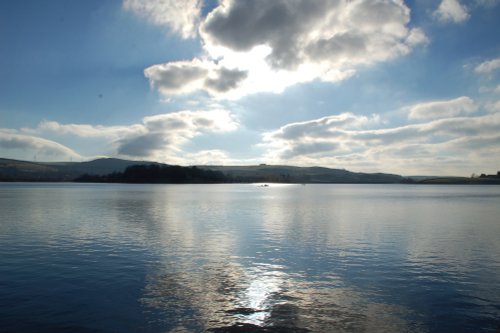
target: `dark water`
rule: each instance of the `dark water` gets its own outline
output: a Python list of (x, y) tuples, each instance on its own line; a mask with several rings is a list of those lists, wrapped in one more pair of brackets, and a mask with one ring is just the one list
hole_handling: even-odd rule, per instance
[(264, 332), (500, 332), (500, 186), (325, 185), (273, 185), (266, 187), (251, 185), (90, 185), (68, 184), (0, 184), (0, 332)]

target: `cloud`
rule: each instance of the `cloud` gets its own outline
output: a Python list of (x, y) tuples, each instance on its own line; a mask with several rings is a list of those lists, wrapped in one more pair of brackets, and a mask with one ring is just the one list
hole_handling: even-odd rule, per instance
[(462, 5), (458, 0), (442, 0), (438, 8), (434, 13), (435, 18), (442, 22), (446, 22), (461, 23), (469, 19), (470, 15), (466, 6)]
[(179, 35), (184, 38), (192, 38), (196, 36), (197, 27), (200, 19), (202, 0), (184, 0), (180, 1), (176, 0), (123, 0), (123, 8), (133, 12), (138, 15), (145, 18), (155, 25), (166, 26)]
[(478, 91), (483, 94), (491, 93), (496, 94), (500, 94), (500, 84), (498, 84), (494, 86), (489, 85), (487, 86), (480, 86)]
[(272, 51), (268, 58), (275, 67), (289, 67), (299, 62), (300, 51), (296, 41), (303, 33), (310, 30), (316, 20), (324, 19), (325, 13), (339, 8), (338, 4), (332, 3), (331, 7), (324, 1), (309, 2), (299, 1), (292, 3), (279, 0), (270, 2), (256, 0), (258, 1), (227, 1), (210, 13), (207, 19), (202, 26), (203, 36), (207, 42), (216, 45), (220, 45), (235, 51), (249, 51), (256, 46), (265, 45), (269, 46)]
[(428, 38), (425, 34), (422, 29), (418, 28), (414, 28), (412, 29), (411, 29), (409, 34), (405, 42), (409, 45), (407, 46), (413, 47), (419, 45), (424, 45), (429, 43), (430, 42)]
[(30, 153), (35, 155), (42, 160), (56, 158), (81, 158), (81, 156), (71, 149), (63, 145), (53, 141), (33, 136), (16, 133), (16, 131), (4, 129), (0, 129), (0, 148), (7, 150), (16, 150), (29, 151)]
[(344, 114), (329, 116), (314, 120), (289, 124), (282, 127), (276, 131), (265, 133), (263, 139), (269, 147), (273, 147), (271, 155), (277, 153), (275, 156), (279, 156), (284, 159), (292, 159), (297, 156), (308, 155), (320, 157), (318, 154), (328, 153), (327, 154), (345, 153), (350, 150), (345, 146), (342, 138), (345, 137), (349, 130), (354, 130), (359, 129), (367, 125), (378, 123), (379, 119), (376, 115), (371, 118), (364, 116), (357, 116), (350, 113), (342, 113)]
[(483, 62), (475, 67), (474, 71), (478, 74), (489, 74), (499, 69), (500, 69), (500, 58), (495, 58), (497, 59), (494, 59)]
[[(500, 112), (500, 100), (496, 100), (498, 101), (491, 102), (486, 104), (485, 107), (485, 108), (488, 112), (493, 113)], [(499, 92), (500, 94), (500, 90), (499, 88)]]
[(156, 87), (160, 92), (166, 95), (188, 92), (202, 88), (204, 80), (209, 71), (205, 64), (198, 60), (191, 61), (193, 62), (186, 61), (155, 65), (147, 68), (144, 72), (145, 76), (149, 79), (152, 87)]
[(191, 160), (190, 164), (197, 165), (228, 165), (228, 164), (232, 165), (237, 164), (236, 161), (231, 159), (226, 152), (216, 149), (211, 150), (205, 150), (193, 153), (186, 154), (186, 159)]
[[(446, 114), (440, 113), (443, 118), (427, 117), (421, 118), (427, 122), (383, 128), (384, 121), (376, 117), (370, 118), (348, 114), (344, 114), (297, 123), (288, 124), (274, 131), (264, 133), (260, 147), (266, 150), (265, 159), (266, 163), (284, 163), (300, 165), (319, 165), (365, 171), (376, 171), (409, 174), (429, 173), (438, 174), (455, 173), (467, 175), (479, 169), (496, 168), (500, 160), (500, 113), (496, 112), (487, 115), (475, 116), (470, 113), (477, 108), (468, 97), (460, 97), (447, 104), (468, 105), (460, 112), (464, 115), (460, 117), (442, 105), (435, 106), (435, 102), (421, 103), (428, 110), (434, 111), (444, 108)], [(437, 165), (443, 166), (443, 170), (436, 170)], [(342, 118), (349, 121), (337, 121)]]
[(147, 157), (159, 160), (166, 160), (168, 156), (180, 151), (180, 146), (189, 140), (205, 132), (223, 132), (232, 131), (238, 128), (238, 124), (233, 118), (229, 112), (224, 110), (213, 110), (211, 111), (184, 111), (147, 117), (143, 118), (143, 124), (144, 130), (137, 136), (128, 136), (118, 141), (118, 146), (117, 150), (120, 155), (125, 155), (133, 157)]
[(489, 8), (493, 7), (499, 4), (500, 2), (500, 0), (477, 0), (475, 1), (477, 5)]
[[(343, 113), (306, 121), (287, 124), (273, 131), (262, 133), (262, 142), (255, 147), (263, 154), (243, 161), (234, 159), (225, 152), (214, 147), (199, 151), (189, 151), (190, 143), (195, 138), (214, 133), (225, 133), (237, 130), (241, 125), (231, 112), (221, 109), (205, 111), (182, 111), (145, 117), (138, 123), (120, 126), (110, 126), (78, 124), (61, 124), (46, 120), (34, 129), (0, 129), (0, 150), (25, 151), (44, 159), (57, 160), (82, 157), (72, 149), (40, 136), (48, 135), (52, 137), (72, 135), (87, 140), (103, 142), (99, 149), (109, 150), (111, 155), (134, 159), (148, 159), (174, 164), (229, 164), (256, 163), (310, 165), (321, 165), (365, 172), (391, 172), (403, 174), (456, 174), (469, 175), (473, 172), (493, 172), (500, 162), (500, 109), (498, 101), (479, 106), (466, 95), (449, 101), (430, 101), (402, 108), (401, 113), (409, 114), (414, 110), (419, 123), (410, 122), (391, 126), (383, 115), (362, 116), (349, 113)], [(437, 165), (443, 169), (436, 170)]]
[(374, 117), (371, 119), (365, 116), (357, 116), (350, 113), (341, 113), (343, 114), (324, 117), (316, 120), (290, 124), (282, 127), (275, 135), (278, 138), (283, 139), (320, 136), (318, 137), (328, 137), (332, 136), (340, 129), (358, 128), (371, 122), (378, 122), (378, 117)]
[[(283, 0), (270, 1), (258, 0), (256, 1), (226, 1), (224, 6), (220, 6), (211, 13), (201, 27), (205, 40), (212, 44), (223, 46), (236, 51), (249, 51), (256, 46), (265, 45), (269, 46), (272, 52), (266, 57), (272, 68), (283, 69), (292, 69), (307, 61), (330, 61), (332, 57), (338, 61), (346, 61), (353, 56), (360, 59), (354, 62), (372, 62), (391, 58), (401, 51), (397, 49), (408, 35), (409, 10), (401, 1), (360, 1), (356, 2), (330, 1), (299, 1), (291, 2)], [(369, 56), (359, 54), (372, 51), (376, 51)]]
[(474, 113), (478, 110), (478, 107), (471, 98), (464, 96), (452, 100), (438, 101), (433, 101), (415, 105), (409, 108), (408, 115), (409, 119), (418, 120), (425, 120), (434, 119), (447, 118)]
[(155, 65), (148, 68), (144, 71), (145, 75), (150, 81), (151, 86), (156, 88), (165, 95), (170, 95), (193, 92), (202, 89), (215, 93), (224, 93), (237, 87), (241, 81), (247, 77), (247, 71), (235, 69), (229, 69), (224, 67), (218, 66), (214, 63), (197, 59), (191, 61), (184, 61)]
[(224, 68), (220, 68), (215, 72), (217, 77), (213, 78), (208, 77), (205, 81), (204, 85), (207, 90), (212, 91), (216, 93), (223, 93), (236, 88), (242, 80), (246, 79), (249, 71), (233, 70)]
[(231, 113), (226, 110), (218, 109), (206, 111), (182, 111), (145, 117), (141, 123), (124, 126), (110, 126), (79, 124), (62, 124), (52, 121), (45, 121), (41, 123), (34, 129), (23, 129), (23, 132), (35, 135), (43, 135), (47, 133), (54, 135), (71, 135), (83, 138), (99, 138), (104, 139), (103, 146), (111, 146), (115, 154), (130, 158), (146, 158), (159, 161), (191, 163), (182, 157), (182, 145), (197, 136), (208, 133), (217, 133), (234, 131), (239, 127), (239, 123)]
[(410, 28), (410, 11), (403, 1), (341, 1), (319, 0), (313, 2), (306, 0), (289, 1), (283, 0), (266, 1), (262, 0), (249, 0), (245, 1), (223, 0), (200, 23), (200, 36), (205, 55), (188, 61), (153, 65), (145, 70), (145, 74), (150, 80), (152, 86), (157, 88), (162, 94), (171, 95), (193, 92), (199, 90), (205, 91), (214, 96), (228, 98), (238, 98), (244, 95), (259, 92), (279, 92), (291, 85), (318, 79), (333, 82), (351, 77), (360, 67), (387, 61), (408, 54), (414, 47), (429, 42), (425, 34), (420, 28)]
[(38, 124), (38, 126), (34, 129), (25, 128), (21, 130), (22, 132), (35, 134), (48, 132), (61, 134), (62, 135), (74, 135), (85, 138), (116, 138), (131, 134), (141, 130), (141, 125), (123, 126), (105, 126), (99, 125), (77, 124), (61, 124), (57, 122), (44, 120)]

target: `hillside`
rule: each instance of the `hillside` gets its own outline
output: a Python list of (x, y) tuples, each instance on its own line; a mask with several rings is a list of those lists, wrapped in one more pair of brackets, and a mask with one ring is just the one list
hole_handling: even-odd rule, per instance
[(340, 169), (333, 169), (321, 167), (300, 167), (272, 165), (261, 165), (257, 166), (200, 166), (198, 167), (222, 172), (227, 177), (231, 179), (235, 182), (273, 182), (296, 183), (398, 183), (404, 180), (402, 176), (392, 174), (374, 173), (356, 173)]
[(97, 159), (92, 161), (82, 162), (31, 162), (0, 158), (0, 181), (71, 181), (83, 174), (105, 175), (114, 172), (119, 172), (123, 171), (129, 166), (139, 164), (156, 164), (152, 162), (123, 160), (121, 159), (107, 158)]
[[(224, 176), (224, 182), (239, 182), (243, 183), (258, 182), (309, 183), (400, 183), (404, 178), (398, 175), (377, 173), (372, 174), (366, 173), (356, 173), (345, 170), (324, 168), (325, 167), (299, 167), (287, 166), (259, 165), (257, 166), (196, 166), (201, 169), (221, 172)], [(7, 159), (0, 159), (0, 181), (72, 181), (84, 174), (102, 176), (117, 172), (123, 172), (128, 167), (133, 165), (148, 164), (165, 165), (158, 163), (107, 158), (84, 162), (32, 162)]]

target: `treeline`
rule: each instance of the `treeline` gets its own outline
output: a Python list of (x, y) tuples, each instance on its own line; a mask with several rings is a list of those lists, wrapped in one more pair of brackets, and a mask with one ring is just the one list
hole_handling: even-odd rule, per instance
[(226, 171), (195, 167), (197, 166), (186, 167), (175, 165), (146, 164), (128, 166), (123, 172), (114, 172), (109, 174), (101, 175), (90, 174), (86, 173), (73, 180), (77, 182), (126, 183), (176, 183), (180, 184), (187, 183), (366, 183), (399, 183), (403, 178), (396, 175), (372, 174), (357, 174), (345, 171), (340, 172), (333, 170), (329, 173), (326, 171), (319, 173), (315, 168), (306, 168), (292, 174), (286, 170), (292, 171), (296, 169), (284, 167), (275, 168), (249, 167), (239, 172), (233, 169)]
[(228, 181), (222, 172), (202, 169), (197, 167), (185, 167), (174, 165), (161, 165), (151, 164), (149, 165), (135, 165), (127, 167), (124, 172), (116, 172), (105, 175), (96, 175), (84, 174), (75, 179), (76, 182), (94, 182), (117, 183), (206, 183), (224, 183)]
[[(500, 171), (498, 171), (497, 174), (489, 175), (483, 173), (479, 176), (477, 177), (480, 178), (487, 178), (500, 179)], [(475, 178), (475, 177), (474, 173), (471, 178)]]

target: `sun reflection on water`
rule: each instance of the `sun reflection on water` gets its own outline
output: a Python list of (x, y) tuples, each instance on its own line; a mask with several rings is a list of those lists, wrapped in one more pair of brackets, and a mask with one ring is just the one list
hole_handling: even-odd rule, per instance
[(251, 309), (247, 315), (241, 316), (241, 322), (262, 326), (270, 316), (270, 311), (273, 307), (271, 296), (280, 294), (281, 290), (281, 286), (285, 283), (282, 279), (283, 273), (271, 269), (276, 268), (270, 265), (263, 265), (251, 271), (246, 272), (250, 282), (247, 288), (241, 293), (239, 302), (243, 308)]
[(414, 322), (405, 320), (405, 317), (411, 318), (412, 312), (400, 305), (381, 303), (371, 299), (370, 295), (342, 285), (337, 279), (320, 281), (308, 281), (305, 276), (285, 273), (286, 267), (268, 264), (256, 264), (245, 266), (240, 263), (213, 263), (197, 272), (165, 273), (151, 277), (143, 301), (146, 306), (165, 311), (166, 316), (172, 318), (182, 318), (172, 332), (181, 329), (188, 332), (210, 331), (215, 332), (230, 332), (240, 326), (257, 331), (259, 327), (270, 329), (280, 332), (287, 329), (292, 332), (327, 331), (334, 327), (338, 332), (361, 331), (403, 331), (420, 332), (421, 328)]

